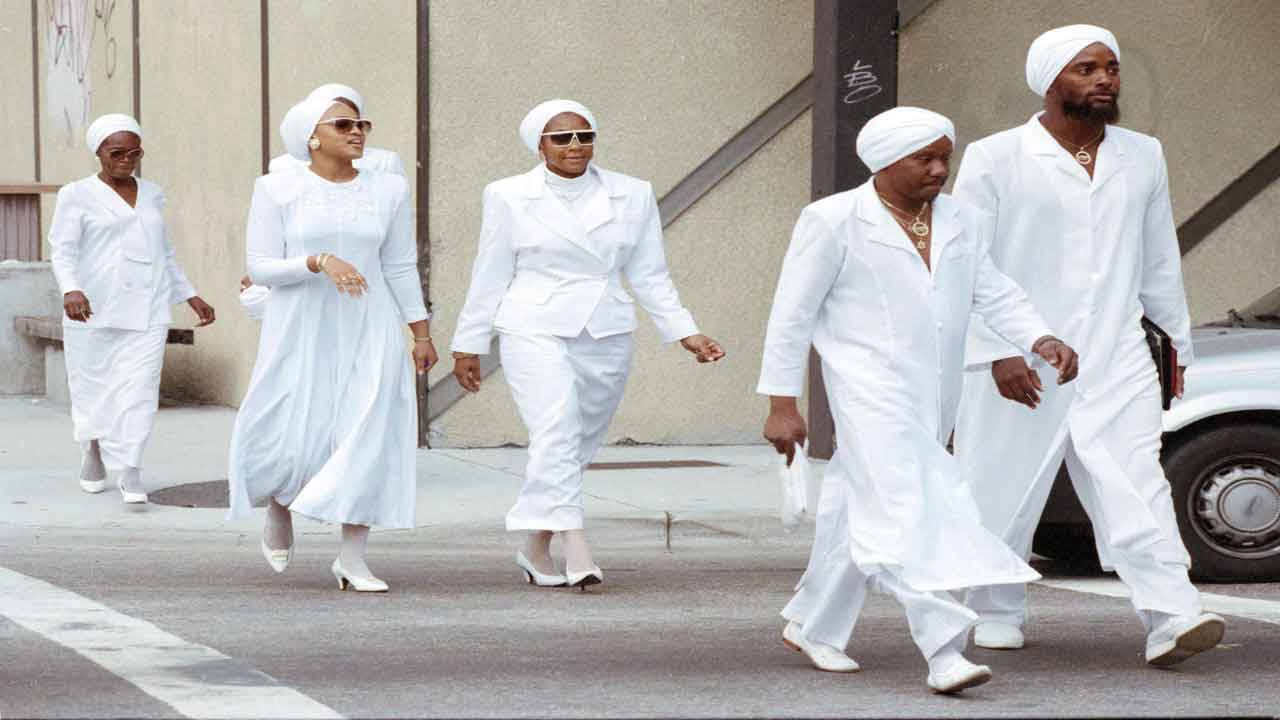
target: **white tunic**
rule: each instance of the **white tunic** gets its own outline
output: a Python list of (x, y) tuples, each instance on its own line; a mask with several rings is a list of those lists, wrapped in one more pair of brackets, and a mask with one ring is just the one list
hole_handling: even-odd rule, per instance
[(933, 207), (932, 273), (881, 203), (871, 182), (812, 204), (802, 212), (785, 259), (768, 326), (758, 392), (769, 395), (800, 396), (811, 343), (822, 358), (824, 379), (837, 430), (838, 448), (826, 472), (846, 482), (850, 551), (859, 569), (868, 576), (887, 569), (917, 591), (945, 590), (983, 584), (1023, 582), (1038, 576), (979, 523), (978, 512), (944, 446), (958, 400), (965, 334), (971, 310), (987, 318), (1006, 337), (1023, 349), (1050, 332), (1016, 285), (996, 270), (988, 258), (977, 211), (942, 194)]
[[(1182, 365), (1192, 362), (1190, 328), (1163, 152), (1157, 139), (1112, 125), (1098, 150), (1093, 179), (1044, 129), (1036, 115), (1025, 124), (969, 145), (954, 187), (957, 196), (993, 214), (991, 257), (1000, 270), (1024, 287), (1036, 308), (1080, 355), (1079, 379), (1065, 387), (1048, 383), (1034, 412), (1000, 397), (989, 372), (992, 361), (1022, 353), (989, 331), (978, 318), (971, 325), (966, 354), (967, 375), (956, 437), (957, 456), (989, 528), (1025, 552), (1033, 532), (1069, 438), (1094, 484), (1081, 500), (1091, 507), (1101, 546), (1130, 551), (1152, 550), (1163, 561), (1187, 563), (1182, 543), (1168, 532), (1167, 498), (1162, 505), (1152, 500), (1167, 492), (1164, 477), (1132, 478), (1122, 469), (1128, 460), (1109, 451), (1102, 440), (1109, 434), (1131, 435), (1136, 428), (1116, 428), (1127, 407), (1142, 394), (1150, 395), (1157, 380), (1139, 319), (1145, 314), (1171, 334)], [(1158, 420), (1147, 430), (1158, 438)]]
[[(230, 454), (231, 515), (239, 516), (270, 497), (300, 513), (325, 521), (402, 528), (413, 527), (416, 483), (416, 395), (404, 324), (428, 318), (419, 281), (409, 188), (403, 176), (365, 171), (348, 183), (331, 183), (306, 169), (264, 176), (256, 181), (247, 232), (247, 263), (253, 283), (271, 288), (252, 380), (234, 426)], [(358, 299), (339, 294), (329, 277), (307, 270), (306, 257), (327, 251), (354, 265), (368, 282), (368, 292)]]
[(61, 293), (79, 290), (88, 298), (93, 315), (86, 321), (71, 320), (63, 313), (63, 333), (75, 439), (82, 444), (97, 440), (105, 465), (113, 471), (140, 466), (158, 404), (160, 377), (168, 325), (172, 322), (171, 305), (193, 298), (197, 293), (175, 261), (173, 248), (167, 241), (163, 216), (165, 197), (158, 185), (139, 178), (136, 202), (133, 207), (95, 174), (64, 186), (59, 191), (48, 239), (52, 248), (51, 265)]

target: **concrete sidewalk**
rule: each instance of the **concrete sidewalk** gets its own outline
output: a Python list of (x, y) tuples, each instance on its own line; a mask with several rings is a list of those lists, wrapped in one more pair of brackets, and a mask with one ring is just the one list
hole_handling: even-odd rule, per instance
[[(712, 534), (752, 541), (806, 542), (809, 533), (783, 534), (778, 517), (779, 497), (776, 454), (767, 445), (751, 446), (613, 446), (602, 449), (596, 462), (648, 463), (670, 461), (702, 461), (720, 464), (708, 467), (656, 467), (589, 470), (585, 483), (588, 530), (627, 526), (647, 542), (668, 545), (682, 536)], [(179, 507), (151, 504), (141, 508), (123, 506), (114, 490), (94, 497), (80, 491), (76, 482), (79, 459), (67, 408), (40, 398), (0, 398), (0, 523), (27, 527), (92, 528), (119, 527), (243, 533), (260, 531), (260, 519), (227, 521), (224, 509)], [(417, 524), (429, 528), (468, 527), (498, 532), (520, 484), (526, 453), (522, 447), (501, 448), (420, 450), (418, 464)], [(161, 408), (144, 462), (144, 480), (150, 490), (226, 478), (226, 456), (235, 410), (218, 406), (179, 406)]]

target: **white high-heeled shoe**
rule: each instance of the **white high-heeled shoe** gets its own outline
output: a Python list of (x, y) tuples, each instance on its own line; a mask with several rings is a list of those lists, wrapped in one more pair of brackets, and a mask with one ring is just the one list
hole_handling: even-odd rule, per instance
[(580, 591), (585, 591), (587, 586), (599, 584), (603, 583), (603, 575), (602, 571), (599, 567), (595, 567), (590, 570), (582, 572), (576, 572), (566, 571), (566, 585), (573, 587), (578, 587)]
[(553, 573), (549, 574), (542, 573), (523, 555), (522, 551), (517, 551), (516, 558), (517, 565), (522, 569), (529, 583), (541, 587), (560, 587), (567, 585), (567, 579), (565, 575)]
[(125, 504), (145, 504), (148, 500), (147, 493), (132, 491), (125, 488), (125, 475), (131, 472), (135, 474), (136, 479), (137, 470), (124, 471), (116, 475), (116, 483)]
[(342, 568), (340, 557), (335, 559), (331, 567), (331, 571), (338, 582), (340, 590), (345, 590), (349, 587), (358, 592), (368, 592), (379, 593), (389, 591), (389, 586), (385, 582), (373, 576), (361, 577), (349, 574)]
[(107, 486), (106, 479), (107, 475), (100, 459), (95, 457), (91, 453), (87, 452), (83, 455), (80, 473), (78, 480), (80, 488), (86, 493), (95, 494), (104, 492)]
[(861, 668), (859, 664), (839, 649), (833, 646), (807, 640), (803, 637), (802, 626), (794, 621), (789, 621), (783, 630), (783, 641), (786, 646), (794, 650), (803, 652), (817, 669), (828, 672), (845, 673), (859, 672)]
[(272, 569), (277, 573), (282, 573), (291, 561), (293, 553), (293, 546), (283, 550), (279, 550), (270, 548), (263, 539), (261, 542), (261, 550), (264, 557)]

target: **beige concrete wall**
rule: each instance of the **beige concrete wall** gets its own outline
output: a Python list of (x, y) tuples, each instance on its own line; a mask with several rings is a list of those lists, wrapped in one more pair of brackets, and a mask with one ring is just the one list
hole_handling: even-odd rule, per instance
[(1223, 319), (1228, 308), (1242, 309), (1280, 285), (1280, 235), (1276, 232), (1280, 217), (1280, 183), (1274, 183), (1183, 258), (1187, 290), (1198, 321)]
[[(430, 19), (432, 299), (438, 314), (432, 328), (444, 351), (465, 295), (479, 229), (481, 191), (487, 182), (532, 168), (537, 161), (518, 140), (516, 129), (526, 110), (546, 98), (571, 96), (594, 110), (602, 130), (595, 157), (602, 166), (652, 181), (660, 196), (812, 70), (812, 4), (808, 2), (730, 3), (708, 2), (599, 2), (581, 5), (587, 11), (553, 14), (544, 2), (433, 2)], [(696, 367), (678, 346), (658, 347), (650, 322), (642, 317), (635, 368), (610, 439), (629, 438), (639, 441), (730, 442), (759, 437), (760, 409), (753, 395), (766, 299), (745, 289), (773, 283), (791, 224), (808, 196), (808, 124), (798, 124), (667, 230), (667, 253), (681, 294), (705, 330), (725, 342), (730, 356), (719, 368)], [(526, 440), (501, 375), (494, 375), (480, 395), (463, 400), (437, 422), (438, 442), (445, 445), (488, 445)], [(750, 406), (750, 415), (733, 410)]]
[[(1170, 169), (1175, 219), (1181, 223), (1275, 146), (1280, 135), (1280, 58), (1275, 42), (1280, 35), (1280, 13), (1272, 0), (1170, 0), (1166, 2), (1128, 2), (1091, 5), (1086, 12), (1057, 0), (943, 0), (934, 4), (903, 32), (900, 47), (900, 102), (923, 105), (950, 115), (957, 123), (960, 145), (1027, 120), (1042, 103), (1025, 85), (1025, 52), (1036, 35), (1055, 26), (1085, 21), (1112, 29), (1120, 43), (1123, 81), (1121, 96), (1122, 125), (1158, 136), (1163, 142)], [(1220, 317), (1222, 298), (1239, 296), (1244, 289), (1274, 284), (1280, 267), (1263, 262), (1232, 264), (1232, 260), (1248, 257), (1259, 241), (1241, 220), (1219, 230), (1186, 260), (1188, 293), (1195, 322)], [(1000, 31), (993, 37), (993, 22)]]
[(0, 97), (5, 99), (0, 105), (0, 127), (5, 128), (5, 162), (0, 171), (0, 181), (28, 182), (36, 180), (35, 164), (35, 116), (33, 112), (32, 66), (35, 61), (32, 44), (32, 20), (30, 3), (4, 2), (0, 4), (0, 69)]
[[(237, 302), (238, 280), (244, 270), (244, 227), (253, 181), (260, 174), (259, 5), (255, 0), (219, 0), (221, 12), (211, 13), (206, 0), (169, 0), (141, 4), (141, 120), (146, 138), (145, 176), (163, 186), (169, 201), (166, 216), (167, 228), (179, 262), (203, 298), (215, 307), (219, 320), (212, 326), (197, 331), (195, 347), (170, 347), (166, 356), (162, 393), (179, 399), (234, 404), (240, 400), (252, 366), (258, 328), (245, 317)], [(194, 324), (194, 313), (186, 306), (175, 308), (175, 325), (189, 327)]]

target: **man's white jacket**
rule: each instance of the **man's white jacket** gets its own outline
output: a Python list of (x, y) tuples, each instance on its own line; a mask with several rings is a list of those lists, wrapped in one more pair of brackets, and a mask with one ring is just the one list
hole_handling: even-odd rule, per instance
[(574, 338), (585, 329), (595, 338), (634, 331), (636, 324), (633, 300), (621, 283), (624, 275), (640, 304), (653, 319), (664, 342), (671, 342), (699, 332), (690, 313), (683, 307), (668, 272), (656, 199), (650, 183), (591, 165), (601, 184), (579, 221), (546, 186), (544, 167), (491, 183), (485, 190), (481, 235), (470, 287), (453, 340), (452, 351), (485, 354), (496, 332), (547, 334)]

